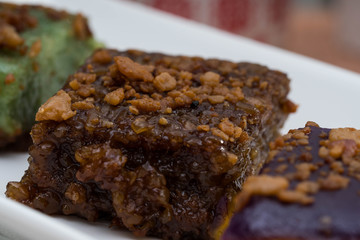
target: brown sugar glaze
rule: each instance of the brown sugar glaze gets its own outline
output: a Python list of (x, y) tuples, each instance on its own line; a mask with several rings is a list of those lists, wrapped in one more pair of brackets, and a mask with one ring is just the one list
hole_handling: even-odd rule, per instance
[(133, 50), (122, 52), (111, 50), (98, 50), (77, 73), (69, 77), (68, 82), (58, 94), (50, 99), (40, 108), (36, 118), (40, 122), (32, 128), (33, 145), (30, 149), (29, 168), (21, 181), (9, 183), (6, 195), (49, 214), (75, 214), (92, 221), (102, 217), (112, 219), (112, 224), (127, 228), (137, 235), (147, 235), (170, 239), (210, 239), (215, 226), (220, 224), (225, 213), (227, 203), (240, 188), (245, 177), (258, 172), (267, 154), (268, 144), (277, 134), (288, 114), (297, 108), (286, 98), (289, 88), (289, 79), (283, 73), (258, 65), (246, 63), (236, 63), (211, 59), (207, 60), (197, 57), (168, 56), (156, 53), (150, 54)]

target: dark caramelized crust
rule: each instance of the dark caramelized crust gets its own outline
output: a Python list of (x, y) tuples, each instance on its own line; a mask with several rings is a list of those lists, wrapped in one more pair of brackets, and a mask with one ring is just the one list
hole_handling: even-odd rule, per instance
[(291, 131), (271, 144), (272, 151), (269, 155), (274, 157), (267, 163), (259, 176), (249, 177), (243, 185), (243, 191), (236, 197), (235, 206), (238, 212), (234, 215), (228, 228), (222, 238), (223, 240), (244, 239), (360, 239), (360, 224), (358, 220), (360, 208), (360, 131), (350, 128), (328, 129), (321, 128), (313, 123), (309, 123), (305, 128)]
[(177, 57), (133, 51), (120, 52), (113, 50), (98, 50), (77, 73), (71, 76), (64, 88), (51, 98), (39, 109), (36, 118), (40, 122), (33, 127), (32, 136), (34, 144), (30, 149), (29, 168), (20, 183), (13, 182), (8, 185), (7, 196), (48, 213), (76, 214), (92, 221), (100, 217), (112, 218), (114, 225), (124, 226), (138, 235), (150, 235), (170, 239), (209, 239), (213, 228), (221, 221), (221, 217), (226, 211), (227, 203), (239, 189), (245, 177), (258, 171), (268, 152), (267, 145), (276, 135), (290, 111), (294, 111), (296, 107), (286, 97), (289, 90), (289, 80), (283, 73), (258, 65), (246, 63), (235, 63), (213, 59), (207, 60), (196, 57)]

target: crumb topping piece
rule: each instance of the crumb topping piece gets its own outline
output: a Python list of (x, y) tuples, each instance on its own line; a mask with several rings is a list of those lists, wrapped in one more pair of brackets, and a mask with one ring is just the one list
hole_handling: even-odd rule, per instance
[(62, 90), (59, 90), (56, 95), (47, 100), (39, 109), (36, 115), (36, 121), (43, 121), (48, 120), (59, 121), (63, 121), (68, 119), (72, 117), (76, 114), (76, 111), (72, 111), (71, 108), (71, 98), (68, 93)]
[(354, 140), (359, 147), (360, 147), (360, 130), (357, 130), (353, 128), (340, 128), (336, 129), (332, 129), (329, 134), (329, 140), (334, 141), (338, 140), (342, 140), (347, 139)]
[(77, 14), (73, 22), (73, 29), (76, 37), (80, 40), (84, 40), (92, 36), (92, 34), (88, 25), (87, 20), (82, 14)]
[(6, 75), (5, 80), (5, 84), (8, 85), (14, 82), (15, 82), (16, 79), (15, 78), (13, 74), (11, 73), (10, 73)]
[(28, 54), (30, 58), (34, 58), (40, 53), (42, 45), (41, 42), (41, 40), (39, 39), (37, 40), (31, 45), (30, 50)]
[(155, 77), (154, 82), (154, 86), (161, 92), (169, 91), (175, 89), (176, 85), (176, 79), (166, 72), (164, 72)]
[(123, 88), (119, 88), (115, 90), (111, 92), (110, 92), (105, 96), (104, 101), (105, 101), (110, 104), (115, 106), (119, 104), (123, 101), (125, 95), (124, 94), (124, 90)]
[(24, 40), (16, 31), (16, 29), (12, 26), (7, 24), (1, 23), (0, 24), (0, 46), (2, 46), (14, 49), (15, 48), (23, 44)]
[(127, 77), (131, 79), (137, 80), (138, 79), (142, 80), (145, 82), (152, 82), (154, 78), (152, 74), (147, 68), (140, 64), (133, 61), (129, 58), (128, 57), (116, 56), (114, 59), (116, 63), (118, 69), (120, 73)]

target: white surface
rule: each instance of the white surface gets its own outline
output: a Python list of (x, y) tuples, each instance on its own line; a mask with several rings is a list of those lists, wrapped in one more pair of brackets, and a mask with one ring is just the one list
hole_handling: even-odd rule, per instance
[[(292, 81), (290, 98), (300, 105), (297, 113), (291, 116), (282, 131), (286, 133), (288, 129), (302, 127), (309, 120), (315, 121), (323, 127), (342, 127), (346, 126), (360, 128), (360, 112), (357, 108), (357, 104), (360, 103), (360, 75), (308, 58), (246, 39), (185, 20), (173, 17), (139, 5), (113, 0), (53, 0), (31, 1), (15, 1), (16, 2), (35, 2), (66, 9), (70, 11), (81, 11), (88, 17), (95, 36), (105, 42), (107, 46), (119, 49), (135, 48), (151, 51), (158, 51), (171, 54), (193, 55), (259, 63), (288, 73)], [(24, 237), (24, 232), (29, 239), (42, 239), (50, 234), (52, 239), (84, 239), (79, 236), (86, 233), (86, 239), (91, 239), (90, 235), (96, 239), (133, 239), (130, 234), (110, 229), (104, 224), (91, 224), (77, 218), (52, 218), (0, 197), (0, 230), (6, 228), (17, 236)], [(27, 167), (26, 154), (8, 154), (0, 153), (0, 192), (2, 196), (8, 181), (19, 180)], [(41, 221), (42, 226), (46, 231), (37, 228), (37, 221)], [(78, 238), (65, 238), (70, 234), (77, 234)], [(18, 223), (17, 228), (9, 228), (14, 222)], [(53, 225), (58, 223), (62, 224), (57, 227)]]

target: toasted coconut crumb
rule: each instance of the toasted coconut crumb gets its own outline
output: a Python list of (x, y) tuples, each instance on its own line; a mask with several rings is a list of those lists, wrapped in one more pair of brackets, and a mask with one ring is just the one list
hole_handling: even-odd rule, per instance
[(40, 39), (39, 39), (34, 42), (33, 43), (30, 48), (30, 50), (28, 54), (29, 57), (31, 58), (35, 58), (41, 51), (42, 46), (41, 41)]
[(318, 180), (321, 189), (326, 190), (335, 190), (342, 189), (347, 187), (350, 181), (350, 179), (346, 177), (344, 177), (338, 174), (332, 173), (331, 172), (327, 178), (322, 178)]
[(297, 191), (309, 194), (314, 194), (318, 192), (320, 186), (319, 185), (317, 182), (309, 181), (303, 181), (299, 183), (298, 184), (296, 187), (296, 191)]
[(219, 125), (219, 129), (223, 131), (226, 134), (230, 136), (232, 136), (234, 133), (235, 129), (234, 125), (231, 121), (230, 122), (228, 118), (223, 118), (225, 119), (222, 119), (220, 124)]
[(149, 112), (154, 112), (161, 109), (161, 106), (160, 101), (154, 100), (150, 98), (142, 98), (144, 99), (129, 100), (128, 102), (134, 106), (140, 111)]
[(225, 97), (221, 95), (211, 95), (213, 96), (208, 96), (208, 99), (211, 104), (216, 104), (223, 103), (225, 99)]
[(13, 74), (11, 73), (10, 73), (6, 75), (5, 80), (5, 84), (8, 85), (14, 82), (15, 82), (16, 79), (15, 78)]
[(243, 191), (249, 192), (250, 193), (254, 195), (270, 196), (278, 194), (281, 191), (287, 189), (289, 185), (289, 181), (286, 178), (278, 176), (260, 175), (258, 176), (250, 176), (245, 182), (243, 186)]
[(321, 158), (325, 158), (329, 156), (329, 151), (325, 146), (321, 146), (319, 149), (318, 154)]
[(73, 109), (85, 110), (94, 108), (95, 107), (93, 103), (89, 101), (84, 100), (86, 101), (81, 101), (73, 103), (72, 106)]
[(206, 131), (206, 132), (210, 130), (210, 129), (209, 125), (198, 125), (197, 128), (198, 131)]
[(153, 83), (157, 90), (158, 90), (161, 92), (170, 91), (176, 88), (176, 79), (168, 73), (166, 72), (164, 72), (155, 77)]
[(304, 146), (309, 145), (309, 140), (304, 138), (303, 139), (299, 139), (297, 142), (297, 144), (302, 145), (306, 145)]
[(123, 88), (119, 88), (115, 90), (111, 92), (110, 92), (105, 96), (104, 101), (105, 101), (110, 104), (115, 106), (119, 104), (123, 101), (125, 95), (124, 94), (124, 90)]
[(275, 170), (276, 173), (280, 173), (280, 174), (284, 172), (288, 167), (288, 165), (286, 164), (282, 164), (278, 166)]
[(47, 100), (39, 109), (36, 115), (36, 121), (43, 121), (47, 120), (62, 121), (66, 120), (72, 117), (76, 114), (76, 111), (72, 111), (71, 108), (71, 97), (65, 91), (61, 90), (59, 91), (58, 91), (56, 95)]
[(316, 170), (317, 168), (314, 164), (306, 163), (301, 163), (295, 166), (297, 170), (295, 174), (295, 178), (299, 180), (303, 180), (308, 179), (312, 171)]
[(354, 140), (359, 147), (360, 145), (360, 130), (357, 130), (353, 128), (340, 128), (336, 129), (332, 129), (329, 134), (329, 140), (332, 141), (348, 139)]
[(225, 133), (219, 129), (217, 128), (211, 128), (211, 131), (213, 135), (219, 137), (225, 141), (228, 141), (229, 140), (229, 136)]
[(180, 79), (187, 80), (191, 80), (193, 76), (192, 73), (185, 71), (180, 71), (179, 75)]
[(116, 56), (114, 59), (116, 63), (118, 69), (122, 74), (131, 79), (140, 79), (146, 82), (152, 82), (154, 78), (151, 72), (145, 67), (133, 61), (129, 58), (128, 57)]
[(314, 202), (314, 198), (312, 197), (307, 196), (304, 192), (294, 191), (288, 190), (284, 190), (286, 191), (282, 191), (277, 194), (277, 197), (280, 201), (290, 203), (299, 203), (305, 205), (306, 205), (310, 204)]
[(212, 72), (209, 71), (204, 74), (200, 76), (200, 81), (202, 85), (207, 85), (213, 87), (217, 86), (220, 82), (220, 75), (216, 73)]
[(102, 64), (106, 64), (111, 62), (112, 60), (112, 58), (110, 54), (107, 50), (101, 50), (97, 51), (93, 54), (92, 59), (94, 62)]
[(69, 83), (70, 87), (74, 90), (78, 90), (80, 87), (80, 83), (76, 80), (78, 79), (75, 79), (73, 80)]
[(226, 93), (225, 99), (231, 102), (235, 103), (244, 99), (245, 98), (243, 93), (240, 87), (236, 87), (236, 88), (231, 89), (229, 93), (227, 95)]
[(330, 165), (331, 169), (338, 173), (342, 174), (343, 172), (344, 174), (344, 170), (342, 162), (338, 161), (334, 161), (336, 162), (332, 162)]
[(312, 126), (314, 127), (318, 127), (320, 126), (316, 123), (312, 121), (308, 121), (305, 126), (308, 127)]
[(268, 86), (268, 82), (266, 81), (262, 82), (261, 82), (259, 86), (259, 87), (261, 90), (265, 90)]
[(236, 126), (234, 129), (234, 134), (233, 135), (235, 139), (239, 138), (241, 135), (243, 131), (242, 128)]
[(163, 117), (162, 116), (159, 120), (159, 124), (162, 125), (167, 125), (168, 123), (167, 119)]
[(274, 159), (274, 157), (278, 154), (278, 150), (271, 150), (268, 155), (267, 163), (268, 162), (269, 162)]
[(139, 110), (135, 107), (133, 106), (129, 106), (129, 111), (133, 114), (138, 115), (139, 114)]
[(101, 126), (108, 128), (112, 128), (114, 125), (114, 123), (110, 121), (106, 120), (102, 120), (101, 122)]
[(286, 100), (286, 101), (283, 105), (282, 107), (283, 111), (290, 113), (292, 113), (296, 112), (296, 111), (298, 107), (298, 105), (289, 100)]
[(19, 35), (14, 27), (10, 25), (2, 23), (0, 23), (0, 37), (1, 35), (0, 41), (0, 45), (2, 45), (6, 47), (14, 49), (15, 48), (18, 46), (22, 45), (24, 43), (24, 39)]
[(168, 114), (172, 113), (172, 108), (168, 107), (165, 109), (165, 113)]
[(329, 150), (330, 150), (329, 152), (330, 156), (334, 157), (335, 159), (340, 157), (343, 153), (345, 148), (344, 142), (340, 140), (341, 141), (335, 141), (330, 143), (332, 144), (329, 144)]
[(81, 14), (77, 14), (73, 22), (73, 28), (75, 35), (78, 39), (83, 40), (87, 39), (87, 38), (92, 36), (92, 35), (87, 23), (87, 19), (82, 15)]
[(83, 97), (85, 97), (85, 98), (90, 96), (95, 93), (95, 88), (93, 86), (89, 85), (83, 85), (76, 91), (77, 93), (77, 94)]
[(228, 152), (227, 153), (228, 162), (232, 165), (235, 165), (237, 163), (238, 159), (238, 158), (235, 154)]
[(74, 78), (78, 80), (80, 83), (89, 84), (90, 84), (96, 81), (96, 74), (92, 73), (85, 73), (79, 72), (74, 74)]

